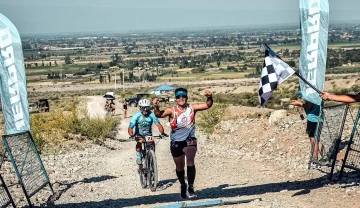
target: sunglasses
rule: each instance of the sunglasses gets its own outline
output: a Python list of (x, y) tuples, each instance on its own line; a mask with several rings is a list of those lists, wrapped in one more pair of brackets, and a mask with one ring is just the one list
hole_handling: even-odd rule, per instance
[(187, 96), (188, 95), (179, 95), (175, 97), (177, 98), (175, 99), (185, 98), (186, 100)]
[(143, 111), (150, 111), (150, 107), (141, 107), (140, 109)]

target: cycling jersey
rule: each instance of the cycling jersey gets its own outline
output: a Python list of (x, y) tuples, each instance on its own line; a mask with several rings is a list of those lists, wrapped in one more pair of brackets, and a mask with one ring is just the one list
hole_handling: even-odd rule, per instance
[(146, 117), (140, 112), (138, 112), (132, 116), (129, 126), (129, 128), (134, 128), (135, 126), (135, 134), (139, 134), (143, 136), (152, 136), (152, 123), (158, 124), (159, 123), (160, 123), (158, 119), (154, 114), (154, 113), (150, 111), (148, 116)]
[(172, 130), (170, 133), (170, 137), (172, 141), (183, 141), (190, 137), (195, 137), (195, 113), (192, 108), (191, 105), (187, 104), (187, 106), (185, 110), (181, 110), (178, 106), (173, 107), (174, 115), (173, 114), (173, 119), (170, 123), (170, 126)]

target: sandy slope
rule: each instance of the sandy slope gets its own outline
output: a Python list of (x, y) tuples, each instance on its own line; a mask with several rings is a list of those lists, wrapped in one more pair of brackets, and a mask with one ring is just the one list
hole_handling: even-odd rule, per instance
[[(47, 169), (56, 170), (50, 177), (56, 191), (60, 196), (54, 203), (60, 207), (152, 207), (160, 205), (171, 204), (181, 200), (179, 193), (179, 185), (176, 179), (173, 162), (169, 150), (169, 140), (162, 140), (157, 143), (156, 151), (159, 173), (159, 189), (155, 192), (141, 188), (135, 162), (135, 141), (126, 141), (128, 137), (127, 128), (130, 118), (122, 119), (118, 129), (118, 135), (113, 139), (107, 140), (103, 146), (93, 144), (85, 149), (55, 156), (49, 156), (44, 158)], [(241, 153), (209, 141), (206, 136), (198, 133), (199, 143), (199, 148), (196, 160), (197, 175), (195, 186), (198, 196), (188, 201), (208, 201), (216, 199), (231, 200), (259, 198), (263, 199), (245, 204), (233, 205), (227, 207), (341, 207), (360, 207), (357, 201), (360, 193), (354, 192), (349, 193), (339, 186), (335, 185), (327, 185), (326, 176), (319, 174), (310, 174), (303, 176), (290, 176), (285, 168), (270, 162), (260, 162), (242, 159)], [(89, 97), (89, 112), (102, 115), (102, 105), (98, 104), (104, 102), (102, 97)], [(138, 109), (130, 108), (129, 116), (133, 114)], [(117, 117), (122, 117), (122, 112), (117, 109)], [(153, 132), (157, 133), (156, 126)]]

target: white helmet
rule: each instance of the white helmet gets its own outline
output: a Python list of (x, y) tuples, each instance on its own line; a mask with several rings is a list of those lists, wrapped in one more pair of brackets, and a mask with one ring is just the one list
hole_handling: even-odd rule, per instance
[(141, 99), (138, 104), (140, 107), (150, 107), (151, 104), (149, 100), (147, 99)]

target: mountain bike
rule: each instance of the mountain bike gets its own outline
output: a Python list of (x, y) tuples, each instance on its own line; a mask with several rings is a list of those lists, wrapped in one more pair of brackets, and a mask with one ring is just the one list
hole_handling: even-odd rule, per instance
[(140, 177), (140, 181), (142, 188), (145, 188), (149, 187), (152, 192), (156, 191), (156, 190), (158, 183), (158, 175), (157, 162), (155, 152), (155, 138), (163, 139), (163, 135), (155, 136), (147, 136), (135, 135), (135, 140), (142, 143), (142, 147), (141, 156), (142, 165), (139, 165), (139, 167), (138, 172)]
[(109, 107), (105, 110), (107, 110), (107, 114), (113, 116), (115, 115), (115, 107)]

